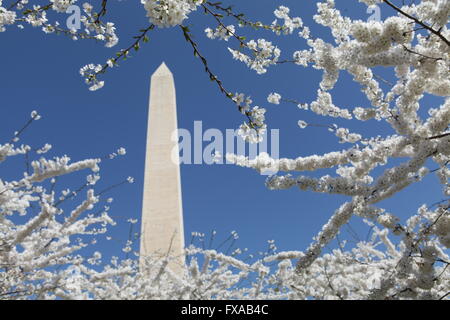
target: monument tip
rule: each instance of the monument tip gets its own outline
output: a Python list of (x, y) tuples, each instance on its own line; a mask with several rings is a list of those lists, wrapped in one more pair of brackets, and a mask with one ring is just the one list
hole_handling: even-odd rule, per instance
[(168, 75), (172, 75), (171, 71), (169, 69), (165, 63), (166, 62), (162, 62), (161, 64), (153, 74), (152, 77), (155, 76), (161, 76)]

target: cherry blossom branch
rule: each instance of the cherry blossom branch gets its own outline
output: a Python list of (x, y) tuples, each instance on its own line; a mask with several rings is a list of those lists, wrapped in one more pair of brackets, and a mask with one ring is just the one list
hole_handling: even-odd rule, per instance
[(180, 25), (181, 30), (182, 29), (185, 40), (189, 43), (194, 51), (194, 56), (199, 58), (202, 62), (204, 66), (206, 74), (207, 73), (208, 73), (210, 80), (215, 82), (219, 88), (220, 92), (224, 94), (227, 98), (232, 99), (233, 95), (230, 91), (226, 90), (222, 82), (211, 70), (206, 59), (200, 52), (198, 48), (198, 46), (196, 42), (194, 42), (191, 36), (189, 28), (186, 26)]
[(155, 24), (151, 24), (147, 28), (139, 30), (142, 32), (138, 35), (133, 37), (135, 40), (130, 46), (117, 52), (115, 57), (109, 59), (106, 63), (96, 70), (92, 73), (86, 73), (86, 74), (82, 72), (82, 75), (85, 76), (88, 83), (94, 83), (98, 81), (97, 76), (105, 73), (108, 68), (112, 68), (120, 60), (126, 60), (128, 56), (130, 51), (133, 49), (138, 52), (141, 42), (145, 43), (149, 41), (147, 33), (155, 28)]
[(204, 10), (215, 18), (219, 25), (223, 28), (230, 34), (239, 41), (241, 47), (247, 47), (247, 46), (243, 41), (244, 37), (241, 37), (237, 35), (227, 27), (224, 24), (219, 17), (220, 17), (220, 15), (212, 11), (203, 4), (201, 5)]
[(431, 59), (436, 61), (443, 60), (443, 58), (441, 58), (431, 57), (420, 53), (412, 50), (407, 47), (406, 45), (402, 44), (403, 49), (410, 53), (421, 56), (422, 57), (427, 59)]
[(130, 178), (128, 178), (116, 184), (110, 186), (106, 188), (95, 194), (96, 197), (98, 197), (110, 191), (127, 183), (131, 183), (130, 180), (131, 182)]
[(36, 120), (37, 120), (41, 117), (40, 116), (37, 112), (33, 112), (31, 118), (26, 122), (24, 126), (15, 133), (13, 138), (10, 141), (10, 143), (16, 142), (14, 141), (19, 138), (22, 133)]
[(392, 8), (406, 17), (412, 20), (416, 23), (420, 25), (425, 29), (439, 37), (441, 40), (447, 44), (447, 46), (450, 46), (450, 41), (442, 35), (440, 31), (438, 31), (427, 25), (426, 24), (415, 17), (412, 16), (405, 12), (400, 8), (391, 3), (389, 0), (383, 0), (384, 2)]
[(258, 29), (262, 28), (267, 30), (271, 30), (282, 31), (284, 27), (276, 25), (274, 26), (268, 25), (266, 25), (261, 22), (254, 22), (244, 19), (245, 14), (241, 13), (237, 14), (233, 12), (233, 6), (223, 7), (220, 2), (212, 3), (214, 2), (206, 1), (207, 5), (223, 12), (228, 16), (230, 16), (236, 19), (241, 26), (249, 26)]
[(97, 17), (95, 21), (95, 23), (99, 23), (100, 22), (100, 18), (106, 14), (107, 12), (107, 4), (108, 0), (102, 0), (101, 9), (97, 15)]
[(35, 9), (26, 9), (23, 13), (23, 15), (30, 15), (28, 14), (44, 11), (46, 11), (52, 8), (53, 6), (53, 4), (51, 3), (48, 4), (43, 6), (40, 6)]
[(22, 0), (17, 0), (8, 7), (8, 10), (11, 10), (15, 8)]
[[(207, 60), (202, 54), (199, 50), (197, 43), (193, 40), (188, 27), (186, 26), (180, 25), (181, 30), (182, 29), (185, 40), (190, 44), (193, 50), (194, 56), (199, 58), (204, 66), (206, 72), (209, 76), (210, 80), (216, 83), (221, 93), (222, 93), (229, 99), (233, 101), (234, 94), (227, 90), (224, 86), (221, 80), (214, 74), (210, 68)], [(257, 128), (257, 125), (253, 121), (249, 112), (245, 112), (245, 115), (249, 121), (249, 125), (253, 128)], [(242, 110), (239, 106), (239, 110), (242, 114)]]

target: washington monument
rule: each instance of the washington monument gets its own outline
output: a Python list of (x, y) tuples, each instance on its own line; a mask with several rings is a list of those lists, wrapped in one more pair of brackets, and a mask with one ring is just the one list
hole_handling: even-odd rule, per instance
[(154, 255), (161, 257), (168, 256), (172, 257), (167, 267), (178, 274), (184, 265), (184, 237), (179, 160), (177, 134), (173, 140), (172, 135), (176, 134), (177, 126), (176, 96), (173, 75), (163, 62), (151, 77), (149, 108), (143, 197), (142, 219), (140, 251), (142, 266), (142, 260), (145, 256)]

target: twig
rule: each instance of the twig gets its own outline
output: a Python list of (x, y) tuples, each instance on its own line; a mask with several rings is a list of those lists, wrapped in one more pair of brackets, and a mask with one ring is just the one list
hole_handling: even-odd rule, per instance
[(96, 23), (100, 23), (100, 18), (106, 14), (107, 12), (107, 1), (109, 0), (102, 0), (101, 9), (99, 13), (98, 12), (97, 17), (95, 21), (94, 22)]
[(450, 131), (449, 133), (446, 133), (434, 136), (428, 138), (428, 140), (437, 139), (449, 136), (450, 135)]
[[(229, 91), (225, 89), (221, 80), (214, 74), (210, 68), (206, 59), (201, 53), (198, 48), (197, 42), (194, 42), (190, 34), (189, 28), (186, 26), (180, 25), (180, 29), (181, 28), (186, 41), (190, 44), (194, 51), (194, 56), (198, 57), (202, 62), (204, 66), (206, 72), (209, 76), (210, 80), (215, 82), (219, 88), (220, 91), (228, 98), (232, 100), (234, 95)], [(252, 120), (249, 112), (245, 112), (245, 116), (246, 116), (249, 122), (250, 127), (254, 129), (257, 127)], [(240, 106), (238, 111), (242, 111)]]

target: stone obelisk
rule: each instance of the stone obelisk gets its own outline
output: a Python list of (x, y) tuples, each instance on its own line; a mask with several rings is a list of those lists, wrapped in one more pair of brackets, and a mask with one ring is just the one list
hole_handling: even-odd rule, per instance
[(183, 251), (184, 247), (184, 238), (179, 160), (177, 126), (176, 96), (173, 75), (163, 62), (151, 77), (149, 108), (143, 199), (140, 255), (142, 264), (142, 259), (149, 255), (161, 257), (168, 256), (170, 260), (168, 266), (173, 272), (180, 273), (185, 262)]

